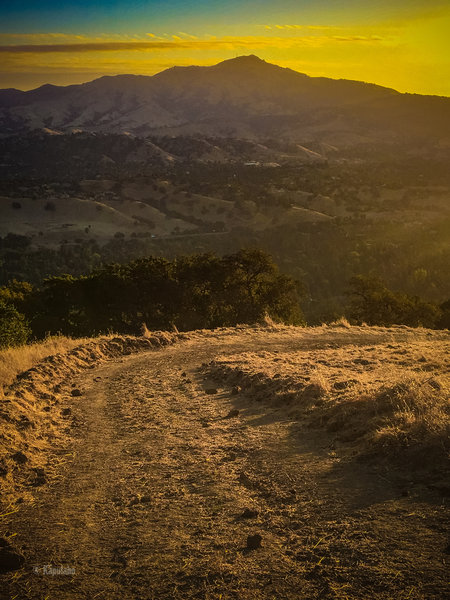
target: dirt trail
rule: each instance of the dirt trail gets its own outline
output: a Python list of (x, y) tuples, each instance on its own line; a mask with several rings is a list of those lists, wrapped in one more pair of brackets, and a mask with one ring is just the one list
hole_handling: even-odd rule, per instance
[[(198, 598), (222, 600), (345, 598), (356, 600), (384, 598), (441, 599), (447, 597), (445, 556), (442, 552), (445, 536), (442, 525), (444, 506), (432, 492), (417, 488), (413, 496), (402, 496), (401, 482), (389, 474), (341, 461), (325, 435), (306, 428), (301, 420), (294, 423), (283, 409), (271, 408), (204, 378), (200, 365), (220, 354), (255, 349), (287, 350), (301, 348), (301, 342), (272, 334), (269, 341), (262, 334), (244, 340), (224, 339), (193, 340), (161, 350), (117, 360), (77, 377), (76, 383), (84, 392), (72, 407), (75, 441), (64, 472), (37, 496), (36, 505), (24, 509), (10, 523), (27, 561), (23, 569), (3, 576), (4, 598), (51, 599), (161, 600)], [(261, 534), (262, 546), (252, 551), (246, 548), (248, 535)], [(236, 416), (228, 416), (232, 409), (240, 411)], [(317, 337), (316, 345), (329, 343)]]

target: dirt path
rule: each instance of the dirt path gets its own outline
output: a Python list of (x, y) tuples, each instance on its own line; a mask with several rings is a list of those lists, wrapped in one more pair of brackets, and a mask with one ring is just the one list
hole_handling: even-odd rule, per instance
[[(219, 353), (247, 350), (249, 341), (197, 340), (107, 364), (76, 379), (84, 394), (72, 408), (76, 440), (65, 472), (39, 495), (36, 505), (24, 510), (11, 526), (26, 557), (26, 568), (3, 577), (6, 599), (52, 599), (160, 600), (197, 598), (223, 600), (345, 598), (354, 600), (383, 598), (444, 599), (447, 593), (443, 521), (445, 507), (433, 493), (422, 489), (403, 497), (401, 483), (391, 475), (341, 461), (325, 436), (289, 419), (287, 414), (204, 379), (200, 366)], [(260, 549), (246, 549), (249, 534), (263, 537)], [(285, 342), (273, 335), (270, 349), (289, 350)], [(266, 350), (268, 342), (261, 337), (251, 343)], [(240, 414), (228, 417), (233, 408)]]

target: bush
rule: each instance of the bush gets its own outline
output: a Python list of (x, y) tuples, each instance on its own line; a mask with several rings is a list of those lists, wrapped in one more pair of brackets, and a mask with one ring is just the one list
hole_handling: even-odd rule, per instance
[(29, 338), (31, 332), (23, 315), (19, 313), (13, 305), (0, 301), (0, 348), (5, 348), (25, 344)]
[(378, 278), (359, 276), (351, 278), (349, 295), (351, 296), (350, 317), (357, 322), (365, 322), (369, 325), (388, 326), (395, 325), (405, 325), (413, 327), (419, 326), (432, 328), (436, 326), (442, 311), (436, 306), (419, 298), (393, 291), (387, 288), (382, 280)]

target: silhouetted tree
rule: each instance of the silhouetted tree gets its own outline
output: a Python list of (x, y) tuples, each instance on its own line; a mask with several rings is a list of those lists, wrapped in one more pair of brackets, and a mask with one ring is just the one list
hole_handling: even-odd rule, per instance
[(357, 322), (364, 322), (370, 325), (390, 326), (394, 324), (402, 324), (414, 327), (421, 326), (434, 328), (440, 315), (439, 307), (415, 297), (393, 291), (387, 288), (381, 279), (372, 277), (365, 277), (360, 275), (350, 279), (350, 289), (349, 294), (351, 298), (349, 316)]

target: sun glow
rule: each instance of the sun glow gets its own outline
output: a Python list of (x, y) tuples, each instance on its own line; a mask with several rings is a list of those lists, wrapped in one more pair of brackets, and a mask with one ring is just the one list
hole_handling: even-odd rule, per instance
[[(237, 10), (219, 25), (212, 23), (213, 8), (210, 21), (206, 23), (205, 15), (185, 21), (172, 15), (170, 20), (161, 18), (136, 25), (136, 30), (89, 33), (78, 30), (54, 32), (36, 31), (29, 33), (6, 31), (0, 34), (0, 87), (15, 87), (28, 89), (44, 83), (66, 84), (84, 81), (106, 74), (136, 73), (150, 75), (175, 65), (210, 65), (241, 54), (256, 54), (265, 60), (315, 76), (363, 80), (409, 92), (450, 95), (450, 8), (440, 4), (425, 10), (405, 10), (401, 1), (396, 15), (386, 13), (385, 3), (381, 1), (379, 14), (331, 10), (329, 1), (322, 0), (322, 11), (317, 11), (316, 20), (311, 12), (287, 10), (293, 2), (280, 2), (286, 10), (277, 13), (265, 7), (258, 16), (258, 23), (253, 19), (244, 24)], [(215, 15), (218, 9), (213, 1)]]

